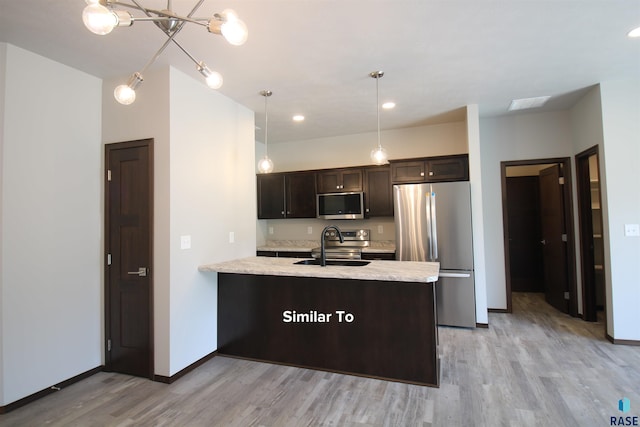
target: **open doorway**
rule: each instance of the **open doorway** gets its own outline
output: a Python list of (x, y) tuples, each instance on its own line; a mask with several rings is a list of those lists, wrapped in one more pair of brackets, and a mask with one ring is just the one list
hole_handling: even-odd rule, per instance
[(576, 166), (578, 201), (578, 213), (580, 229), (580, 246), (582, 274), (583, 314), (584, 320), (595, 322), (606, 322), (605, 310), (604, 251), (602, 231), (601, 194), (599, 171), (599, 162), (598, 147), (595, 146), (576, 155)]
[(507, 312), (512, 312), (512, 292), (534, 292), (543, 293), (545, 301), (560, 311), (577, 317), (577, 302), (575, 268), (574, 234), (572, 216), (570, 158), (553, 158), (530, 160), (501, 162), (506, 283), (507, 291)]

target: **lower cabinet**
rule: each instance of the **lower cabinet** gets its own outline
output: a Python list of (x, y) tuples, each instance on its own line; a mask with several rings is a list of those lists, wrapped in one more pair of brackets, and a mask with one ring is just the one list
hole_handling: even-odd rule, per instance
[(381, 253), (367, 252), (363, 252), (361, 256), (362, 259), (367, 260), (395, 260), (395, 253)]
[(257, 251), (256, 254), (258, 256), (272, 257), (293, 258), (312, 258), (311, 252), (301, 251)]

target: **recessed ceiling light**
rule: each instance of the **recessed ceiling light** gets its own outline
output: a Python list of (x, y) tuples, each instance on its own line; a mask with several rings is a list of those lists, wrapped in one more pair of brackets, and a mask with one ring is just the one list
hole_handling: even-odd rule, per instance
[(630, 31), (627, 35), (631, 38), (636, 38), (640, 37), (640, 27), (638, 27)]
[(538, 108), (544, 105), (550, 98), (550, 96), (540, 96), (542, 97), (537, 97), (512, 100), (510, 105), (508, 109), (510, 111), (528, 109), (534, 108)]
[(294, 121), (299, 122), (304, 121), (305, 117), (302, 115), (294, 115), (293, 118)]
[(386, 102), (382, 104), (382, 108), (385, 109), (391, 109), (395, 107), (397, 105), (393, 102)]

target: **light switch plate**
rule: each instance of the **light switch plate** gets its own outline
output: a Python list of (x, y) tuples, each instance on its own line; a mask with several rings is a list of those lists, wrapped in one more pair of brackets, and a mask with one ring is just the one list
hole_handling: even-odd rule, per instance
[(232, 231), (233, 232), (229, 232), (229, 243), (234, 243), (235, 241), (235, 233)]
[(313, 230), (311, 226), (308, 226), (307, 229), (307, 234), (311, 235), (312, 233), (313, 235)]
[(268, 233), (271, 235), (275, 234), (274, 233), (274, 228), (271, 226), (269, 226), (268, 229)]
[(384, 230), (383, 229), (383, 225), (378, 225), (378, 234), (383, 234)]
[(628, 237), (636, 237), (640, 236), (640, 224), (625, 224), (625, 236)]
[(191, 247), (191, 236), (189, 235), (184, 235), (180, 236), (180, 248), (183, 250), (192, 248)]

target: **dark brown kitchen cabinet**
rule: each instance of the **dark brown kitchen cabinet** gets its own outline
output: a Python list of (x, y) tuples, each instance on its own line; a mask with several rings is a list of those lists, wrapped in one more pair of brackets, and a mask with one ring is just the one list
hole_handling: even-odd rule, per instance
[(469, 179), (468, 164), (468, 155), (463, 155), (443, 156), (418, 159), (391, 161), (391, 178), (393, 184), (408, 183), (432, 182), (451, 181), (465, 181)]
[(391, 171), (388, 164), (383, 166), (375, 166), (364, 168), (365, 180), (365, 213), (367, 217), (372, 217), (393, 216), (394, 212), (391, 178)]
[(320, 193), (345, 192), (354, 192), (363, 191), (363, 173), (361, 168), (347, 168), (343, 169), (334, 169), (317, 172), (317, 192)]
[(258, 219), (301, 218), (316, 218), (315, 173), (311, 172), (293, 172), (295, 173), (263, 174), (257, 175), (257, 191)]

